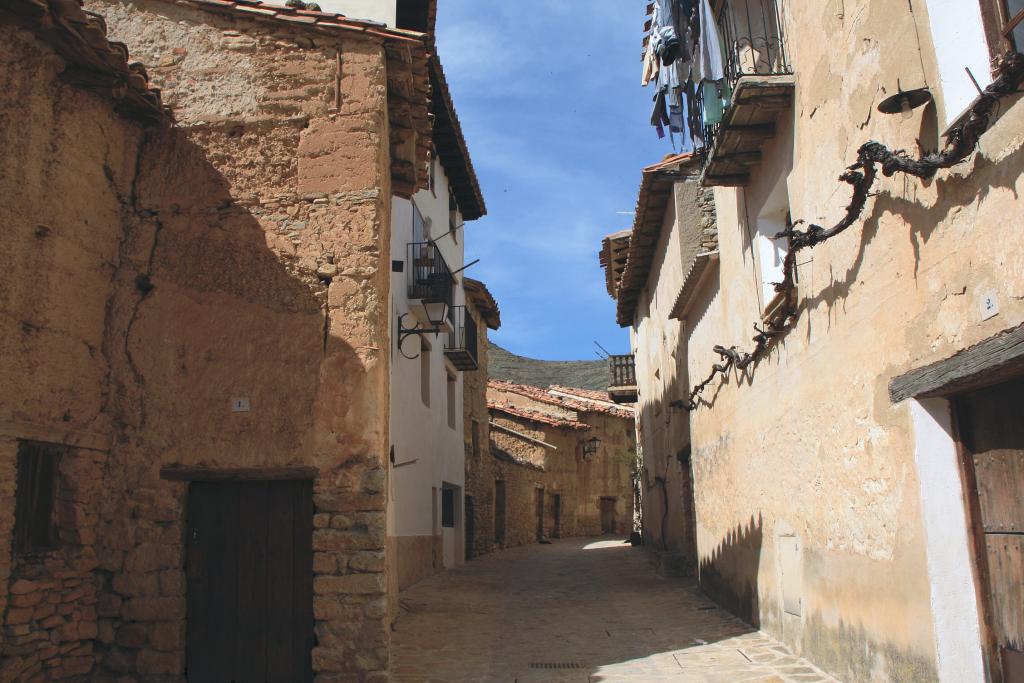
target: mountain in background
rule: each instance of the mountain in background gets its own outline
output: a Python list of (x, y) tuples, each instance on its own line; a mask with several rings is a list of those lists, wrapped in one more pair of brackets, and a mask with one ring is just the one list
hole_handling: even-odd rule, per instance
[(488, 369), (490, 378), (545, 388), (554, 385), (601, 391), (607, 391), (609, 377), (608, 363), (603, 360), (559, 361), (549, 361), (533, 359), (517, 355), (491, 343), (488, 348)]

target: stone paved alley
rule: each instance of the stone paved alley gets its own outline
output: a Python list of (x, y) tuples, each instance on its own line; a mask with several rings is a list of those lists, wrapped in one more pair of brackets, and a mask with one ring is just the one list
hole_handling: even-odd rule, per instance
[(467, 563), (464, 567), (431, 577), (401, 594), (401, 613), (394, 635), (394, 681), (514, 681), (518, 683), (564, 682), (675, 681), (688, 683), (785, 682), (809, 683), (835, 680), (791, 653), (785, 647), (714, 606), (697, 588), (694, 581), (658, 577), (643, 551), (616, 540), (572, 539), (508, 550)]

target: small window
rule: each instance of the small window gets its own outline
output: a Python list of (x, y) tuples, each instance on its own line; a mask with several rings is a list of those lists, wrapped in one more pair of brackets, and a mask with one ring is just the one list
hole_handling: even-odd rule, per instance
[(456, 423), (456, 378), (452, 373), (447, 373), (447, 415), (448, 425), (451, 429), (455, 429)]
[(421, 337), (420, 339), (421, 347), (420, 351), (421, 379), (421, 399), (424, 406), (430, 407), (430, 379), (431, 369), (430, 356), (431, 348), (429, 343)]
[(474, 418), (471, 422), (471, 432), (472, 454), (474, 458), (480, 457), (480, 450), (479, 421)]
[(441, 514), (442, 528), (455, 528), (455, 489), (449, 488), (442, 488)]
[(55, 549), (57, 545), (57, 529), (54, 504), (57, 496), (57, 476), (60, 459), (65, 449), (56, 445), (24, 441), (19, 444), (17, 459), (17, 474), (15, 510), (14, 551), (18, 556), (45, 552)]
[(1021, 51), (1024, 47), (1024, 0), (1006, 0), (1006, 22), (1003, 28), (1003, 35), (1010, 40), (1016, 50)]

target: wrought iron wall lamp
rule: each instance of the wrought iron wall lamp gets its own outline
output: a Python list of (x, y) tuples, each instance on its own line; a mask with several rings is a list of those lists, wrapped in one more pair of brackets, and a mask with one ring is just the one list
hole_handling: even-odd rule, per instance
[(421, 337), (427, 334), (433, 334), (436, 338), (444, 329), (444, 324), (448, 317), (448, 304), (443, 301), (425, 301), (421, 304), (429, 323), (428, 327), (418, 320), (413, 327), (405, 327), (403, 322), (408, 313), (401, 314), (398, 319), (398, 349), (402, 356), (411, 360), (418, 358), (420, 354), (410, 356), (403, 351), (403, 344), (406, 339), (411, 336)]

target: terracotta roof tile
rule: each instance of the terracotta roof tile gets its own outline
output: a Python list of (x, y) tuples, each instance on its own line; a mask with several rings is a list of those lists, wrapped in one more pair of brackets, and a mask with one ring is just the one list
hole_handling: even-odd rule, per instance
[(491, 293), (483, 282), (470, 278), (464, 278), (463, 283), (466, 293), (474, 307), (490, 329), (495, 330), (499, 329), (501, 324), (499, 307)]
[(503, 402), (488, 400), (488, 409), (550, 426), (579, 430), (589, 430), (590, 426), (580, 421), (524, 408), (515, 407)]
[(668, 156), (660, 162), (644, 167), (626, 259), (615, 295), (617, 302), (616, 318), (619, 325), (625, 327), (632, 325), (640, 292), (645, 286), (660, 233), (665, 212), (673, 193), (675, 183), (696, 172), (697, 157), (688, 153)]
[[(618, 406), (609, 406), (593, 402), (594, 400), (609, 401), (608, 395), (584, 390), (567, 389), (554, 386), (548, 389), (499, 380), (490, 379), (488, 383), (488, 388), (518, 394), (543, 403), (582, 413), (599, 413), (621, 418), (631, 419), (635, 416), (631, 410)], [(578, 399), (565, 397), (552, 394), (550, 389), (555, 389), (564, 393), (585, 392), (577, 395)]]
[(426, 38), (422, 33), (390, 28), (378, 22), (347, 17), (342, 14), (288, 7), (284, 5), (256, 0), (164, 0), (178, 4), (191, 5), (213, 11), (240, 12), (245, 14), (300, 23), (319, 28), (349, 30), (376, 36), (391, 41), (424, 44)]
[(148, 122), (171, 122), (173, 118), (168, 110), (163, 106), (159, 89), (150, 87), (145, 70), (140, 64), (129, 64), (128, 46), (108, 40), (106, 23), (102, 16), (82, 9), (80, 0), (4, 0), (0, 5), (0, 22), (16, 24), (32, 31), (38, 38), (51, 46), (71, 67), (63, 79), (73, 85), (102, 93), (115, 100), (115, 108), (124, 115)]

